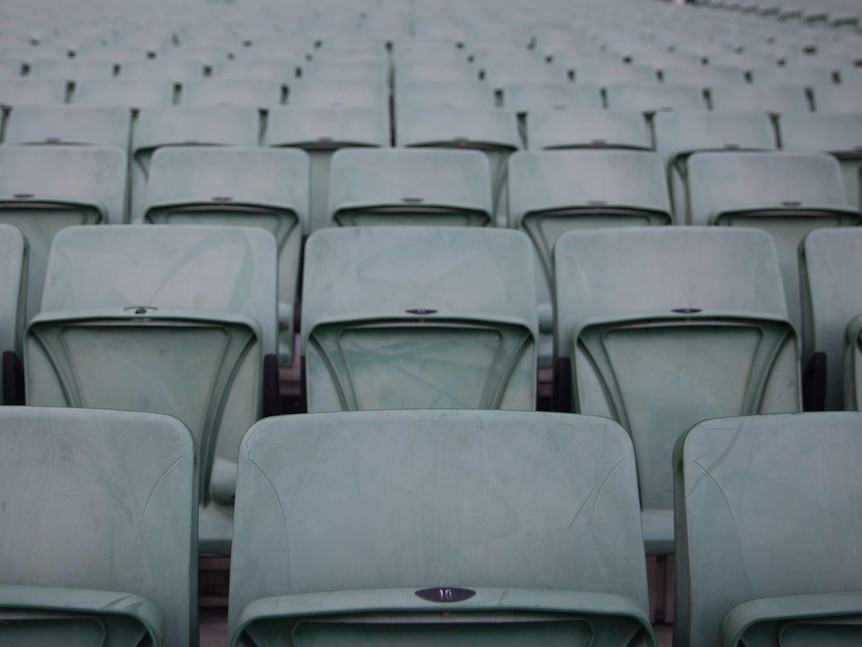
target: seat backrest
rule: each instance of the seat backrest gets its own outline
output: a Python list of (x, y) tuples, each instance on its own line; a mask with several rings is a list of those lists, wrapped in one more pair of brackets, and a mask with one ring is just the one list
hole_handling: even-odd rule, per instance
[(729, 84), (727, 85), (713, 85), (710, 94), (713, 110), (726, 112), (761, 111), (777, 114), (800, 112), (810, 112), (811, 108), (805, 87), (801, 85), (757, 85)]
[(169, 106), (173, 104), (175, 90), (173, 82), (163, 79), (132, 79), (125, 77), (110, 79), (87, 79), (76, 82), (73, 100), (73, 105), (105, 107), (116, 106), (138, 109), (148, 107)]
[(389, 105), (389, 91), (387, 85), (382, 82), (340, 81), (327, 81), (315, 82), (312, 78), (291, 85), (288, 103), (293, 106), (342, 108), (366, 108), (382, 110), (387, 110)]
[[(477, 588), (488, 616), (507, 607), (505, 600), (482, 595), (481, 587), (505, 587), (506, 596), (533, 593), (529, 609), (540, 614), (545, 609), (539, 589), (615, 594), (632, 599), (635, 609), (647, 607), (647, 595), (632, 451), (626, 435), (612, 422), (596, 418), (544, 413), (453, 411), (379, 411), (269, 418), (254, 427), (244, 439), (238, 487), (229, 615), (229, 633), (236, 631), (243, 611), (256, 599), (318, 592), (329, 596), (348, 591), (367, 591), (362, 608), (389, 623), (395, 609), (382, 602), (387, 594), (406, 593), (401, 608), (410, 609), (416, 588), (445, 586)], [(458, 617), (458, 608), (441, 609), (439, 605), (424, 615), (423, 636), (434, 630), (442, 609)], [(496, 621), (474, 617), (473, 641), (481, 636), (506, 638), (483, 623)], [(504, 614), (507, 630), (522, 638), (520, 613)], [(411, 644), (419, 638), (402, 632), (397, 635)]]
[(697, 225), (713, 224), (764, 228), (774, 237), (778, 250), (791, 322), (798, 328), (801, 323), (799, 295), (797, 250), (805, 235), (816, 227), (857, 226), (862, 220), (858, 211), (848, 206), (838, 161), (829, 155), (809, 153), (773, 152), (698, 153), (690, 157), (688, 163), (688, 192), (691, 209), (691, 222)]
[(0, 151), (0, 221), (18, 227), (27, 239), (30, 256), (27, 285), (27, 319), (39, 312), (49, 248), (56, 233), (65, 227), (86, 224), (125, 223), (126, 176), (127, 160), (125, 152), (114, 147), (61, 145), (56, 146), (2, 145)]
[(252, 147), (258, 145), (260, 134), (260, 117), (257, 108), (234, 106), (217, 106), (213, 107), (155, 107), (143, 108), (139, 113), (133, 132), (131, 151), (130, 175), (132, 196), (130, 214), (133, 221), (140, 219), (143, 214), (146, 186), (152, 155), (158, 147), (167, 146), (219, 145)]
[(647, 123), (640, 112), (608, 110), (562, 109), (561, 110), (531, 111), (527, 116), (526, 123), (528, 149), (535, 150), (565, 148), (631, 148), (648, 150), (653, 147)]
[(405, 81), (398, 84), (395, 94), (395, 108), (396, 116), (403, 105), (420, 106), (445, 106), (467, 108), (471, 107), (480, 108), (495, 108), (495, 101), (493, 89), (478, 81)]
[(392, 139), (388, 111), (374, 108), (322, 108), (294, 106), (269, 110), (264, 145), (276, 147), (292, 147), (305, 149), (310, 159), (310, 211), (305, 234), (329, 225), (328, 200), (331, 160), (336, 149), (347, 147), (388, 147)]
[(687, 160), (692, 153), (709, 151), (772, 150), (776, 148), (776, 137), (770, 118), (766, 112), (731, 112), (680, 111), (670, 113), (661, 111), (653, 117), (653, 126), (657, 151), (662, 157), (667, 168), (674, 207), (679, 224), (692, 224), (688, 200), (686, 180), (688, 175)]
[(131, 127), (131, 111), (121, 107), (80, 107), (71, 106), (23, 106), (12, 109), (7, 119), (4, 132), (3, 142), (7, 144), (98, 144), (114, 147), (124, 151), (128, 151)]
[(328, 209), (332, 224), (345, 225), (394, 224), (443, 224), (484, 226), (490, 224), (493, 208), (490, 166), (486, 156), (478, 151), (425, 149), (340, 149), (332, 157)]
[(595, 60), (582, 63), (575, 60), (574, 65), (574, 78), (577, 83), (589, 83), (597, 85), (606, 86), (624, 83), (641, 83), (658, 82), (655, 70), (648, 66), (635, 64), (629, 65), (614, 61)]
[(816, 111), (829, 114), (852, 113), (859, 113), (859, 103), (862, 98), (862, 88), (859, 84), (838, 86), (832, 85), (824, 85), (813, 88), (814, 100)]
[(241, 79), (222, 79), (221, 78), (187, 81), (183, 83), (180, 103), (184, 106), (210, 107), (226, 105), (257, 108), (268, 108), (282, 105), (285, 93), (283, 84), (273, 81), (247, 78)]
[(846, 344), (851, 340), (845, 340), (845, 333), (851, 320), (862, 313), (862, 286), (858, 280), (859, 273), (862, 269), (862, 229), (856, 228), (842, 230), (821, 229), (815, 230), (808, 234), (800, 248), (800, 277), (802, 312), (803, 353), (806, 360), (814, 353), (824, 353), (826, 360), (826, 393), (825, 406), (827, 410), (843, 410), (845, 406), (842, 395), (843, 358)]
[[(155, 605), (163, 618), (165, 645), (197, 645), (197, 517), (194, 474), (195, 448), (188, 430), (175, 418), (132, 412), (29, 407), (0, 407), (0, 489), (3, 493), (1, 559), (3, 564), (2, 607), (19, 609), (17, 616), (2, 623), (1, 636), (29, 618), (37, 626), (41, 616), (56, 633), (43, 635), (41, 640), (78, 643), (76, 616), (103, 632), (112, 613), (122, 613), (128, 596), (139, 595)], [(101, 599), (101, 605), (88, 606), (92, 598)], [(113, 639), (106, 635), (105, 643), (116, 644)]]
[(862, 113), (830, 114), (815, 113), (811, 114), (788, 114), (781, 117), (780, 124), (782, 149), (793, 151), (816, 152), (830, 153), (838, 159), (841, 166), (845, 192), (849, 204), (858, 207), (862, 201), (859, 177), (862, 158)]
[(507, 211), (507, 161), (510, 154), (522, 147), (515, 115), (510, 112), (493, 108), (454, 108), (412, 104), (402, 105), (397, 114), (395, 132), (395, 146), (414, 147), (439, 147), (459, 150), (466, 149), (480, 150), (487, 156), (491, 170), (494, 210), (501, 223), (505, 222)]
[(496, 408), (529, 410), (535, 407), (537, 318), (532, 255), (528, 239), (519, 232), (457, 227), (349, 227), (318, 230), (307, 241), (303, 288), (302, 330), (306, 359), (308, 406), (310, 412), (355, 409), (407, 408)]
[(640, 111), (646, 113), (652, 113), (673, 110), (685, 111), (694, 110), (706, 110), (707, 106), (705, 102), (702, 89), (696, 85), (643, 83), (644, 84), (619, 84), (606, 86), (605, 90), (608, 109), (615, 110)]
[(293, 312), (297, 296), (303, 231), (307, 229), (309, 205), (309, 158), (304, 151), (292, 149), (229, 147), (164, 147), (154, 153), (147, 189), (144, 222), (165, 224), (258, 226), (271, 233), (275, 238), (278, 256), (278, 288), (280, 329), (279, 338), (279, 358), (287, 365), (293, 364)]
[(573, 410), (617, 419), (633, 436), (638, 462), (641, 501), (644, 508), (672, 509), (670, 459), (676, 437), (701, 419), (728, 415), (799, 410), (799, 360), (795, 333), (789, 324), (775, 245), (767, 234), (759, 230), (692, 227), (633, 227), (569, 232), (558, 238), (554, 253), (556, 301), (555, 349), (557, 357), (571, 360)]
[(263, 355), (275, 353), (276, 327), (276, 250), (273, 236), (257, 227), (126, 225), (114, 227), (70, 227), (56, 235), (49, 260), (41, 313), (30, 322), (25, 343), (25, 373), (28, 405), (110, 408), (170, 414), (182, 420), (198, 441), (201, 501), (231, 505), (238, 445), (245, 431), (262, 413)]
[(0, 105), (4, 106), (27, 105), (45, 105), (62, 104), (66, 102), (67, 85), (66, 81), (55, 79), (42, 79), (17, 78), (0, 80)]
[[(674, 645), (719, 645), (719, 627), (727, 613), (739, 604), (765, 598), (779, 598), (771, 610), (783, 623), (808, 625), (809, 642), (792, 643), (792, 626), (781, 644), (852, 644), (859, 641), (859, 629), (837, 620), (845, 639), (832, 642), (817, 633), (829, 620), (795, 623), (793, 596), (862, 591), (862, 519), (858, 512), (858, 466), (862, 456), (862, 413), (827, 412), (796, 415), (755, 416), (705, 421), (691, 429), (674, 448), (677, 541)], [(794, 609), (810, 612), (819, 607), (812, 595)], [(766, 635), (783, 635), (781, 631), (767, 627)], [(759, 619), (754, 612), (747, 618), (752, 624)], [(771, 639), (761, 644), (779, 644)]]
[(535, 81), (509, 82), (503, 90), (505, 109), (517, 113), (530, 113), (534, 111), (549, 111), (564, 108), (587, 110), (599, 110), (603, 108), (603, 104), (600, 87), (596, 85), (567, 83), (563, 82), (553, 83)]
[(672, 220), (665, 176), (659, 157), (652, 152), (625, 150), (580, 150), (531, 151), (515, 153), (509, 160), (510, 185), (509, 196), (511, 225), (527, 233), (533, 243), (538, 263), (536, 268), (537, 294), (540, 303), (551, 303), (553, 292), (553, 252), (555, 243), (561, 234), (574, 229), (622, 226), (671, 225)]

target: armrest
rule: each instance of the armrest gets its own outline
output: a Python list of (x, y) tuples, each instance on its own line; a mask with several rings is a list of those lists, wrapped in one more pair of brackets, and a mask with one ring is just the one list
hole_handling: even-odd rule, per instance
[[(263, 621), (280, 619), (296, 625), (304, 621), (338, 621), (346, 618), (356, 620), (357, 614), (370, 614), (377, 623), (398, 624), (400, 615), (404, 624), (417, 622), (417, 615), (427, 618), (428, 623), (463, 623), (474, 617), (476, 624), (513, 623), (521, 620), (543, 624), (550, 620), (592, 620), (592, 644), (616, 644), (612, 636), (622, 645), (636, 644), (619, 640), (623, 633), (641, 637), (645, 645), (657, 645), (656, 640), (647, 616), (634, 600), (623, 595), (562, 590), (482, 587), (475, 589), (383, 589), (301, 594), (262, 598), (251, 602), (241, 612), (231, 637), (231, 646), (242, 646), (242, 637), (248, 631), (254, 632), (252, 625)], [(454, 601), (430, 601), (428, 597), (448, 598), (451, 590)]]
[[(154, 647), (165, 644), (166, 632), (165, 619), (160, 609), (151, 601), (138, 595), (98, 590), (42, 586), (8, 585), (0, 585), (0, 624), (7, 621), (39, 617), (104, 616), (130, 620), (148, 635)], [(106, 623), (106, 630), (110, 628), (110, 623)]]
[[(729, 611), (722, 621), (719, 630), (719, 646), (724, 647), (737, 647), (744, 637), (746, 646), (755, 647), (762, 645), (775, 645), (774, 637), (778, 635), (781, 625), (803, 621), (811, 621), (825, 626), (843, 624), (845, 619), (856, 617), (860, 634), (862, 629), (858, 622), (862, 615), (862, 591), (802, 595), (757, 599), (742, 603)], [(767, 633), (774, 638), (769, 642), (757, 641), (757, 635)]]

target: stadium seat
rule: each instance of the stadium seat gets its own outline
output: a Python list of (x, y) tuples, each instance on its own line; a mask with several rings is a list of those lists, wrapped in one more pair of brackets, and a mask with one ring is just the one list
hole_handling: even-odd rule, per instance
[(635, 65), (627, 65), (620, 62), (605, 62), (596, 60), (582, 63), (575, 61), (574, 70), (574, 79), (577, 84), (586, 83), (604, 86), (629, 83), (641, 83), (658, 82), (655, 70), (649, 66)]
[(648, 227), (573, 231), (562, 235), (555, 246), (555, 350), (558, 358), (555, 379), (558, 410), (606, 416), (619, 422), (632, 435), (637, 459), (646, 550), (649, 555), (674, 552), (672, 480), (670, 466), (672, 447), (678, 436), (700, 420), (725, 416), (800, 410), (799, 363), (796, 334), (788, 319), (777, 255), (771, 238), (761, 230), (694, 227)]
[(495, 216), (499, 226), (505, 226), (508, 212), (507, 201), (507, 161), (510, 155), (521, 148), (516, 118), (511, 112), (492, 108), (456, 108), (413, 105), (400, 107), (397, 113), (395, 136), (396, 146), (415, 148), (441, 148), (457, 150), (474, 150), (482, 152), (488, 159), (491, 171), (492, 192)]
[(264, 145), (272, 147), (289, 147), (304, 149), (310, 158), (310, 215), (305, 224), (307, 233), (329, 225), (328, 200), (331, 160), (333, 153), (340, 148), (359, 147), (388, 147), (390, 143), (390, 128), (388, 115), (384, 110), (353, 108), (316, 108), (288, 107), (269, 111), (266, 131), (264, 135)]
[(182, 83), (187, 81), (200, 79), (204, 77), (207, 65), (202, 61), (191, 58), (170, 58), (158, 57), (156, 58), (129, 61), (122, 63), (119, 78), (121, 79), (141, 81), (148, 80), (170, 81), (174, 83)]
[(307, 239), (303, 288), (302, 330), (309, 412), (398, 408), (464, 408), (533, 410), (536, 404), (536, 352), (538, 329), (530, 242), (522, 233), (504, 230), (455, 227), (401, 227), (327, 228), (314, 233)]
[(660, 159), (653, 153), (642, 151), (608, 150), (555, 151), (515, 153), (509, 161), (511, 226), (525, 232), (534, 245), (536, 288), (541, 336), (539, 359), (541, 368), (553, 367), (553, 302), (554, 286), (553, 253), (555, 244), (561, 234), (574, 229), (624, 226), (669, 225), (672, 221), (665, 177)]
[(806, 113), (811, 111), (811, 105), (805, 88), (801, 85), (751, 85), (729, 84), (727, 85), (712, 85), (710, 92), (712, 109), (721, 112), (767, 112), (771, 114)]
[(197, 645), (197, 554), (194, 464), (196, 451), (190, 434), (183, 424), (171, 417), (129, 412), (31, 407), (0, 407), (0, 489), (3, 495), (0, 559), (3, 564), (3, 581), (0, 585), (0, 642), (9, 645), (43, 645), (192, 646)]
[(504, 105), (507, 110), (520, 115), (534, 111), (550, 111), (564, 108), (573, 109), (599, 110), (603, 108), (603, 104), (600, 87), (587, 84), (553, 83), (530, 81), (508, 83), (503, 89)]
[(652, 118), (657, 152), (663, 157), (666, 166), (677, 224), (693, 224), (687, 191), (688, 159), (693, 153), (710, 151), (714, 152), (723, 151), (736, 152), (747, 150), (774, 150), (776, 146), (775, 132), (769, 116), (764, 112), (725, 113), (721, 112), (681, 111), (672, 113), (658, 113)]
[(297, 299), (302, 239), (308, 216), (309, 190), (309, 158), (300, 150), (231, 147), (168, 147), (157, 150), (152, 159), (146, 199), (144, 222), (159, 224), (194, 224), (255, 226), (263, 228), (275, 237), (278, 257), (279, 337), (279, 359), (286, 366), (293, 365), (294, 319), (294, 306)]
[(487, 157), (478, 151), (434, 149), (340, 149), (333, 154), (330, 179), (329, 204), (330, 224), (341, 226), (370, 225), (433, 225), (488, 226), (493, 224), (492, 182)]
[(857, 644), (862, 638), (862, 560), (859, 549), (862, 527), (858, 513), (858, 466), (862, 456), (862, 414), (833, 412), (729, 418), (701, 422), (681, 438), (674, 451), (674, 470), (677, 538), (675, 646), (797, 645), (839, 646)]
[(688, 188), (691, 207), (692, 224), (761, 228), (771, 234), (777, 246), (790, 320), (798, 330), (801, 323), (797, 250), (805, 235), (813, 229), (823, 227), (847, 227), (862, 224), (862, 216), (859, 211), (847, 205), (838, 162), (827, 155), (783, 152), (721, 152), (717, 153), (695, 153), (688, 160)]
[(120, 107), (83, 107), (67, 105), (59, 106), (44, 106), (20, 106), (11, 110), (7, 118), (3, 140), (4, 144), (47, 144), (51, 145), (94, 144), (115, 147), (127, 153), (129, 145), (131, 128), (131, 111)]
[(134, 127), (131, 148), (130, 180), (132, 192), (130, 214), (133, 222), (139, 222), (143, 216), (146, 188), (152, 155), (158, 148), (166, 146), (197, 146), (212, 145), (252, 147), (258, 145), (260, 136), (259, 113), (255, 108), (231, 106), (212, 107), (152, 107), (141, 110)]
[(275, 81), (256, 79), (230, 79), (218, 78), (183, 82), (180, 105), (193, 107), (234, 106), (264, 109), (280, 106), (284, 101), (286, 91), (283, 85)]
[(687, 66), (666, 66), (661, 68), (660, 72), (663, 83), (695, 85), (702, 88), (708, 88), (714, 85), (739, 84), (745, 84), (746, 80), (744, 71), (738, 67), (718, 65), (689, 65)]
[(230, 645), (295, 644), (458, 645), (656, 645), (646, 614), (647, 592), (631, 443), (617, 424), (603, 419), (540, 413), (453, 411), (384, 411), (280, 417), (256, 424), (243, 442), (238, 486), (236, 536), (231, 566), (229, 626)]
[(265, 356), (276, 352), (276, 253), (274, 237), (258, 228), (191, 226), (126, 225), (66, 228), (57, 235), (51, 248), (41, 312), (29, 322), (25, 342), (26, 397), (28, 405), (122, 409), (173, 415), (188, 425), (199, 449), (200, 545), (203, 552), (229, 553), (237, 451), (244, 432), (265, 412), (264, 389), (275, 379), (268, 376)]
[(841, 166), (845, 192), (849, 204), (857, 208), (861, 205), (859, 175), (862, 168), (862, 105), (857, 113), (837, 114), (803, 114), (783, 115), (780, 122), (782, 148), (791, 151), (828, 153), (837, 158)]
[(303, 62), (299, 57), (289, 58), (265, 57), (234, 60), (220, 66), (213, 70), (212, 75), (213, 79), (245, 79), (261, 81), (268, 81), (288, 86), (296, 80), (300, 74)]
[(315, 82), (312, 78), (291, 85), (288, 100), (289, 106), (340, 108), (360, 108), (365, 109), (388, 110), (389, 106), (389, 89), (383, 82), (328, 81)]
[(642, 113), (631, 111), (564, 109), (562, 110), (533, 111), (528, 114), (526, 120), (527, 145), (530, 150), (542, 150), (572, 148), (609, 148), (649, 150), (653, 147), (648, 126)]
[(0, 106), (31, 105), (41, 105), (62, 104), (66, 102), (67, 88), (67, 81), (52, 79), (36, 79), (22, 78), (20, 79), (0, 79)]
[(83, 79), (106, 79), (115, 76), (118, 66), (114, 61), (109, 60), (89, 59), (50, 58), (30, 61), (28, 76), (35, 78), (54, 79), (60, 79), (71, 82)]
[(76, 82), (72, 102), (75, 106), (122, 107), (140, 109), (146, 107), (173, 106), (175, 90), (174, 83), (163, 79), (131, 79), (124, 77), (111, 79), (87, 79)]
[(118, 224), (125, 221), (126, 175), (127, 157), (123, 151), (113, 147), (61, 145), (54, 146), (4, 145), (0, 147), (0, 222), (18, 227), (27, 241), (29, 253), (29, 267), (27, 283), (27, 319), (39, 311), (49, 249), (56, 233), (65, 227), (87, 224)]
[(630, 84), (606, 85), (605, 90), (608, 109), (613, 110), (636, 111), (651, 114), (662, 111), (675, 110), (682, 111), (703, 110), (707, 109), (702, 89), (694, 85), (677, 85), (666, 83), (659, 84), (655, 83)]
[(457, 108), (491, 109), (495, 107), (495, 97), (493, 89), (485, 84), (478, 81), (442, 81), (438, 82), (428, 81), (405, 81), (399, 83), (395, 89), (395, 113), (397, 117), (402, 109), (426, 106), (438, 109), (442, 106)]

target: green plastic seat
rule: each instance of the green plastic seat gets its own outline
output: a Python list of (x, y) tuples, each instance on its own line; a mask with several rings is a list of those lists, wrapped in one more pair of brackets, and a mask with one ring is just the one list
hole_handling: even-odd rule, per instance
[(493, 203), (490, 167), (487, 156), (478, 151), (435, 149), (363, 149), (339, 149), (332, 157), (328, 209), (331, 225), (344, 226), (397, 225), (443, 225), (484, 227), (493, 225)]
[(270, 418), (253, 427), (243, 442), (237, 496), (236, 536), (232, 555), (228, 628), (231, 646), (320, 645), (543, 645), (638, 646), (657, 645), (646, 615), (647, 593), (631, 442), (616, 424), (604, 419), (546, 413), (451, 411), (383, 411), (321, 414)]
[(747, 82), (743, 68), (735, 66), (717, 64), (719, 65), (666, 65), (661, 67), (661, 74), (663, 83), (678, 84), (689, 84), (704, 88), (708, 88), (714, 85), (737, 84), (743, 84)]
[(52, 105), (65, 103), (67, 91), (67, 82), (59, 79), (42, 79), (17, 78), (13, 79), (0, 79), (0, 106), (31, 105)]
[(110, 79), (87, 79), (76, 82), (72, 103), (77, 106), (141, 108), (147, 107), (170, 106), (174, 101), (174, 83), (168, 80), (160, 79), (132, 79), (125, 77)]
[(324, 80), (316, 83), (312, 78), (291, 85), (288, 104), (292, 106), (340, 108), (358, 108), (384, 110), (388, 110), (389, 102), (389, 90), (387, 85), (382, 81), (371, 82), (367, 81), (330, 81)]
[(678, 224), (692, 224), (687, 186), (689, 156), (697, 152), (737, 152), (741, 150), (774, 150), (776, 145), (775, 133), (770, 119), (766, 112), (738, 112), (679, 111), (671, 113), (659, 112), (652, 118), (657, 152), (662, 156), (667, 169), (672, 199)]
[(540, 111), (533, 110), (526, 117), (527, 144), (530, 150), (573, 148), (613, 148), (643, 150), (651, 150), (652, 144), (649, 128), (641, 112), (610, 110), (556, 109)]
[(263, 412), (264, 356), (276, 353), (276, 253), (274, 236), (258, 228), (168, 225), (126, 225), (66, 228), (58, 234), (51, 249), (41, 313), (31, 320), (26, 333), (24, 359), (27, 405), (118, 409), (169, 414), (183, 420), (199, 445), (200, 541), (202, 552), (229, 552), (236, 459), (242, 435)]
[(396, 115), (395, 144), (400, 147), (423, 148), (441, 148), (459, 150), (478, 150), (487, 157), (491, 171), (492, 190), (495, 218), (499, 226), (506, 226), (508, 209), (507, 202), (507, 161), (510, 155), (522, 147), (515, 117), (511, 112), (492, 108), (453, 108), (401, 103)]
[(81, 646), (194, 646), (198, 644), (195, 450), (190, 432), (174, 417), (129, 412), (31, 407), (0, 407), (0, 489), (2, 496), (0, 548), (3, 576), (0, 585), (0, 644), (30, 647), (58, 644)]
[(322, 229), (310, 236), (306, 246), (303, 290), (302, 329), (309, 412), (380, 409), (460, 408), (533, 410), (536, 403), (536, 352), (538, 331), (532, 257), (529, 241), (522, 233), (504, 230), (455, 227), (351, 227)]
[(283, 85), (288, 85), (294, 82), (301, 72), (304, 62), (302, 56), (274, 56), (270, 55), (265, 57), (241, 58), (229, 61), (213, 69), (211, 78), (223, 80), (234, 79), (248, 79), (273, 82)]
[(118, 78), (137, 81), (149, 81), (153, 80), (168, 81), (175, 83), (182, 83), (186, 81), (200, 79), (204, 77), (207, 64), (203, 61), (191, 56), (173, 57), (158, 56), (153, 58), (125, 61), (121, 66)]
[(412, 107), (427, 106), (438, 108), (443, 105), (453, 108), (483, 108), (490, 109), (495, 107), (494, 89), (476, 80), (472, 81), (402, 81), (395, 87), (395, 111), (396, 117), (403, 108), (408, 106)]
[(123, 151), (114, 147), (62, 145), (53, 146), (5, 145), (0, 148), (0, 222), (19, 227), (27, 240), (30, 258), (27, 285), (27, 319), (39, 312), (49, 250), (54, 236), (65, 227), (86, 224), (121, 223), (125, 221), (126, 175), (127, 157)]
[(789, 322), (774, 242), (761, 230), (694, 227), (636, 227), (566, 232), (558, 239), (555, 249), (556, 302), (555, 349), (558, 358), (555, 379), (560, 392), (557, 409), (611, 417), (630, 432), (635, 446), (647, 554), (673, 553), (673, 495), (670, 459), (676, 438), (703, 418), (800, 410), (799, 355), (795, 331)]
[(294, 307), (298, 294), (302, 237), (308, 217), (309, 193), (309, 159), (305, 152), (298, 150), (232, 147), (168, 147), (156, 150), (151, 163), (144, 217), (144, 222), (158, 224), (194, 224), (255, 226), (263, 228), (275, 237), (278, 256), (279, 341), (278, 352), (280, 362), (287, 367), (293, 365), (294, 327)]
[(860, 101), (862, 101), (862, 87), (857, 84), (840, 86), (830, 85), (824, 85), (813, 88), (815, 106), (818, 113), (834, 114), (855, 113), (859, 112)]
[(114, 61), (106, 59), (80, 58), (46, 58), (33, 60), (29, 62), (28, 76), (35, 78), (54, 79), (60, 79), (71, 82), (87, 78), (105, 79), (112, 78), (115, 74), (118, 66)]
[(679, 439), (673, 454), (677, 531), (675, 645), (712, 647), (816, 645), (820, 647), (844, 647), (862, 642), (862, 523), (860, 519), (858, 466), (862, 456), (862, 413), (823, 412), (788, 415), (755, 416), (703, 421)]
[(727, 85), (713, 85), (710, 94), (713, 110), (721, 112), (768, 112), (772, 114), (805, 113), (812, 111), (805, 86), (799, 84), (781, 85), (757, 85), (729, 84)]
[(152, 156), (158, 148), (168, 146), (238, 146), (253, 147), (259, 144), (259, 111), (255, 108), (232, 106), (200, 107), (169, 107), (145, 107), (139, 113), (133, 132), (130, 169), (131, 197), (130, 215), (132, 222), (140, 222), (144, 213), (146, 188)]
[(783, 152), (698, 153), (690, 157), (688, 163), (688, 188), (693, 224), (762, 228), (771, 234), (778, 250), (790, 320), (798, 330), (801, 325), (799, 288), (798, 247), (807, 233), (820, 227), (848, 227), (862, 224), (861, 212), (847, 205), (838, 161), (827, 155)]
[(210, 107), (224, 105), (265, 109), (282, 105), (286, 91), (281, 83), (268, 80), (246, 78), (239, 79), (225, 79), (221, 78), (187, 81), (182, 84), (181, 105), (192, 107)]
[(264, 145), (272, 147), (291, 147), (304, 149), (310, 158), (310, 214), (305, 224), (306, 234), (331, 224), (328, 209), (328, 196), (332, 155), (340, 148), (377, 147), (388, 147), (390, 143), (390, 129), (388, 113), (383, 110), (367, 108), (323, 108), (288, 107), (269, 110), (266, 132), (264, 136)]
[[(539, 361), (542, 368), (553, 367), (553, 302), (554, 288), (553, 249), (560, 235), (574, 229), (623, 226), (670, 225), (672, 220), (664, 172), (659, 157), (652, 152), (625, 150), (557, 150), (538, 152), (520, 152), (512, 156), (509, 161), (511, 222), (513, 227), (523, 231), (529, 236), (534, 248), (536, 287), (541, 335)], [(631, 116), (643, 122), (639, 113)]]
[(529, 80), (509, 83), (503, 88), (504, 104), (506, 109), (517, 114), (530, 113), (537, 111), (543, 112), (561, 109), (601, 110), (603, 106), (600, 87), (584, 83), (575, 85), (567, 82), (558, 82), (554, 83)]
[(576, 58), (574, 62), (574, 79), (577, 84), (588, 83), (605, 87), (611, 85), (630, 83), (643, 83), (658, 82), (655, 70), (650, 66), (635, 64), (630, 65), (614, 60), (586, 60), (580, 61)]
[(695, 84), (671, 84), (666, 82), (659, 84), (655, 83), (625, 84), (606, 85), (605, 91), (608, 108), (612, 110), (636, 111), (648, 114), (673, 110), (680, 111), (695, 111), (707, 109), (702, 89)]
[[(862, 311), (862, 287), (857, 279), (862, 268), (862, 229), (849, 229), (817, 229), (807, 235), (800, 247), (800, 279), (803, 325), (803, 355), (810, 371), (809, 379), (816, 394), (810, 408), (831, 410), (858, 409), (859, 399), (854, 387), (849, 401), (844, 398), (844, 353), (852, 361), (858, 341), (858, 335), (850, 324)], [(854, 379), (847, 382), (848, 388), (859, 383)], [(846, 377), (853, 377), (854, 370)]]
[(780, 119), (782, 148), (790, 151), (830, 153), (840, 162), (847, 203), (857, 208), (861, 205), (859, 173), (862, 168), (862, 111), (852, 114), (803, 114), (785, 115)]
[(113, 147), (128, 152), (131, 129), (131, 111), (121, 107), (82, 107), (69, 105), (45, 106), (18, 106), (11, 111), (6, 121), (3, 139), (4, 144), (95, 144)]

